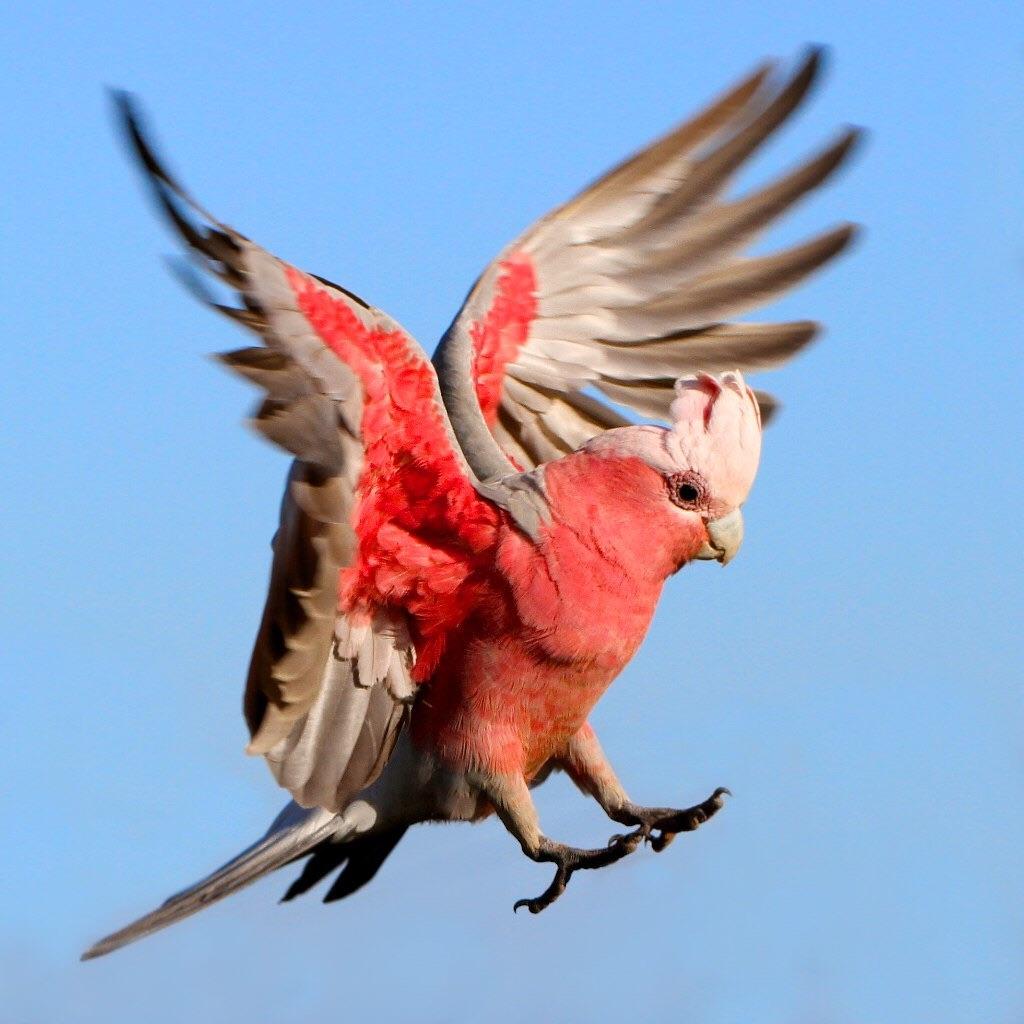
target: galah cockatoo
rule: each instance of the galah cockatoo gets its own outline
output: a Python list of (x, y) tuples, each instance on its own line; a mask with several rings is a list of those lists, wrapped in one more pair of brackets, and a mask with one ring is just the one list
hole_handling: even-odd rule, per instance
[[(254, 417), (255, 429), (293, 455), (276, 536), (267, 602), (252, 656), (244, 702), (252, 754), (262, 755), (292, 800), (263, 838), (218, 871), (86, 952), (92, 958), (178, 920), (295, 860), (307, 859), (286, 900), (341, 869), (324, 900), (342, 899), (370, 880), (409, 826), (424, 821), (479, 821), (495, 813), (529, 858), (555, 865), (555, 879), (541, 896), (516, 903), (538, 913), (561, 895), (574, 870), (609, 865), (648, 841), (660, 851), (680, 832), (695, 830), (723, 805), (724, 788), (686, 809), (641, 806), (628, 798), (587, 720), (593, 705), (639, 648), (666, 579), (695, 558), (730, 562), (743, 538), (742, 508), (755, 476), (771, 397), (750, 390), (740, 372), (775, 368), (812, 341), (817, 324), (728, 322), (788, 290), (848, 246), (854, 227), (845, 224), (797, 246), (755, 258), (740, 254), (769, 224), (840, 166), (857, 137), (852, 129), (790, 173), (738, 199), (722, 197), (734, 174), (799, 104), (815, 78), (821, 58), (814, 52), (788, 77), (765, 64), (698, 114), (544, 217), (503, 250), (476, 282), (431, 361), (396, 321), (338, 285), (296, 269), (209, 215), (167, 173), (144, 137), (130, 98), (116, 98), (127, 132), (159, 203), (199, 265), (237, 293), (239, 306), (227, 305), (192, 281), (200, 295), (263, 342), (220, 357), (266, 393)], [(627, 831), (597, 849), (574, 849), (543, 834), (529, 790), (560, 769)], [(663, 423), (633, 425), (620, 408)]]

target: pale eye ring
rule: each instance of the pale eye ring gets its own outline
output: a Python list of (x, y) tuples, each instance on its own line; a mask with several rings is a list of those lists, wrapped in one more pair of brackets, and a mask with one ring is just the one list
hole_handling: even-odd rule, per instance
[(693, 472), (687, 472), (674, 477), (669, 480), (669, 493), (672, 501), (681, 508), (688, 509), (697, 509), (705, 503), (706, 487), (701, 477)]

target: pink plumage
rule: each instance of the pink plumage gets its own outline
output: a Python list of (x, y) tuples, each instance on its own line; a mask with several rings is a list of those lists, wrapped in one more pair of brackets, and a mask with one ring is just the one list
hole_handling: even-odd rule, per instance
[[(692, 808), (646, 807), (629, 800), (587, 720), (591, 710), (643, 641), (666, 580), (693, 560), (731, 561), (742, 543), (744, 504), (757, 472), (768, 395), (750, 390), (741, 372), (774, 368), (812, 341), (817, 325), (732, 320), (787, 290), (843, 250), (854, 234), (846, 224), (785, 250), (750, 258), (741, 252), (772, 220), (840, 167), (856, 137), (852, 131), (774, 183), (734, 200), (723, 197), (733, 173), (799, 104), (816, 75), (821, 56), (813, 52), (790, 77), (762, 66), (702, 111), (530, 227), (483, 271), (431, 360), (393, 319), (339, 286), (299, 271), (211, 216), (175, 182), (152, 153), (128, 97), (119, 98), (125, 128), (162, 207), (198, 261), (238, 293), (239, 306), (211, 305), (254, 333), (262, 344), (222, 355), (223, 362), (264, 390), (253, 425), (294, 457), (277, 530), (268, 598), (250, 665), (245, 704), (251, 744), (293, 799), (265, 837), (221, 869), (87, 952), (94, 957), (186, 916), (278, 867), (306, 857), (289, 899), (340, 869), (326, 898), (342, 898), (370, 879), (409, 826), (426, 820), (474, 821), (495, 813), (527, 856), (555, 865), (555, 878), (542, 896), (516, 904), (538, 913), (560, 896), (574, 871), (614, 863), (647, 841), (657, 850), (708, 820), (723, 804), (723, 788)], [(529, 788), (561, 769), (628, 832), (588, 851), (552, 841), (542, 831)]]

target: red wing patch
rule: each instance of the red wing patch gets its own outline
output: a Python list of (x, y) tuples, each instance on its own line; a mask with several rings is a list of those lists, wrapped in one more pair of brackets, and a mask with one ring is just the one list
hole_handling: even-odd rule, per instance
[(384, 608), (400, 609), (410, 620), (418, 655), (413, 677), (418, 682), (428, 678), (439, 660), (449, 633), (463, 622), (477, 605), (483, 568), (492, 564), (501, 512), (477, 494), (455, 454), (445, 426), (433, 368), (404, 331), (366, 327), (347, 304), (290, 266), (286, 272), (301, 311), (323, 342), (358, 375), (363, 389), (362, 435), (364, 463), (358, 487), (354, 522), (359, 545), (356, 565), (342, 569), (339, 589), (341, 606), (347, 613), (369, 617)]
[(527, 339), (530, 326), (536, 315), (536, 276), (531, 260), (524, 253), (513, 253), (501, 262), (492, 304), (483, 319), (472, 324), (470, 330), (473, 346), (473, 373), (477, 397), (486, 422), (492, 427), (496, 422), (506, 369)]

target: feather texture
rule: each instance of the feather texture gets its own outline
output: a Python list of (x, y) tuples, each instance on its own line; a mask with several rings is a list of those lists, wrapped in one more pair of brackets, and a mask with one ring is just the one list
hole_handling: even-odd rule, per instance
[[(174, 266), (192, 294), (262, 342), (220, 355), (221, 362), (263, 392), (251, 422), (262, 435), (293, 455), (275, 538), (269, 591), (250, 665), (244, 708), (255, 752), (295, 799), (261, 840), (202, 881), (87, 951), (96, 957), (189, 915), (283, 865), (309, 857), (286, 901), (341, 869), (324, 900), (343, 899), (371, 879), (410, 824), (430, 820), (476, 820), (495, 810), (531, 856), (544, 849), (528, 788), (562, 765), (616, 817), (625, 797), (586, 723), (589, 711), (640, 646), (667, 577), (694, 558), (731, 559), (743, 535), (740, 511), (757, 469), (763, 420), (776, 408), (773, 398), (748, 387), (731, 368), (770, 369), (784, 362), (815, 337), (816, 324), (723, 323), (776, 297), (835, 256), (853, 236), (847, 225), (768, 256), (743, 256), (753, 239), (843, 162), (856, 136), (848, 132), (807, 163), (743, 198), (722, 199), (736, 170), (797, 107), (814, 79), (820, 58), (814, 54), (782, 82), (765, 65), (697, 115), (534, 225), (486, 269), (430, 362), (390, 317), (329, 280), (298, 271), (211, 216), (176, 183), (153, 153), (127, 96), (118, 97), (123, 123), (157, 201), (196, 265), (235, 292), (236, 306), (221, 300), (188, 263)], [(616, 407), (672, 423), (670, 430), (629, 425)]]
[[(690, 373), (772, 369), (788, 360), (816, 337), (817, 325), (808, 322), (748, 324), (724, 322), (774, 300), (843, 251), (856, 233), (852, 225), (841, 225), (809, 241), (765, 256), (745, 257), (741, 253), (796, 202), (829, 179), (852, 151), (859, 132), (851, 129), (792, 171), (738, 199), (723, 199), (737, 171), (801, 104), (819, 75), (822, 54), (813, 50), (788, 78), (773, 65), (763, 65), (709, 107), (598, 180), (577, 197), (542, 218), (502, 252), (480, 278), (448, 334), (472, 340), (474, 380), (483, 413), (500, 445), (519, 467), (528, 468), (567, 453), (605, 429), (612, 410), (595, 392), (611, 403), (647, 417), (666, 421), (673, 380)], [(762, 407), (770, 412), (777, 403), (762, 392)]]
[[(264, 755), (275, 777), (301, 805), (339, 811), (379, 775), (409, 714), (419, 648), (422, 679), (439, 655), (451, 624), (464, 614), (468, 597), (457, 592), (491, 542), (501, 513), (479, 488), (452, 434), (431, 365), (413, 340), (390, 318), (351, 293), (319, 277), (302, 274), (211, 216), (178, 185), (154, 154), (127, 96), (117, 98), (125, 127), (158, 202), (198, 265), (237, 291), (237, 308), (218, 301), (195, 273), (178, 269), (195, 296), (258, 337), (263, 344), (223, 354), (220, 361), (264, 391), (251, 423), (261, 434), (295, 456), (283, 498), (267, 601), (251, 659), (244, 705), (251, 733), (250, 752)], [(506, 493), (492, 485), (487, 492), (500, 500)]]
[(291, 803), (277, 818), (264, 837), (207, 877), (168, 899), (157, 909), (94, 944), (81, 957), (86, 960), (102, 956), (191, 915), (249, 885), (268, 873), (319, 847), (332, 837), (344, 838), (346, 823), (331, 813), (323, 810), (305, 810)]

